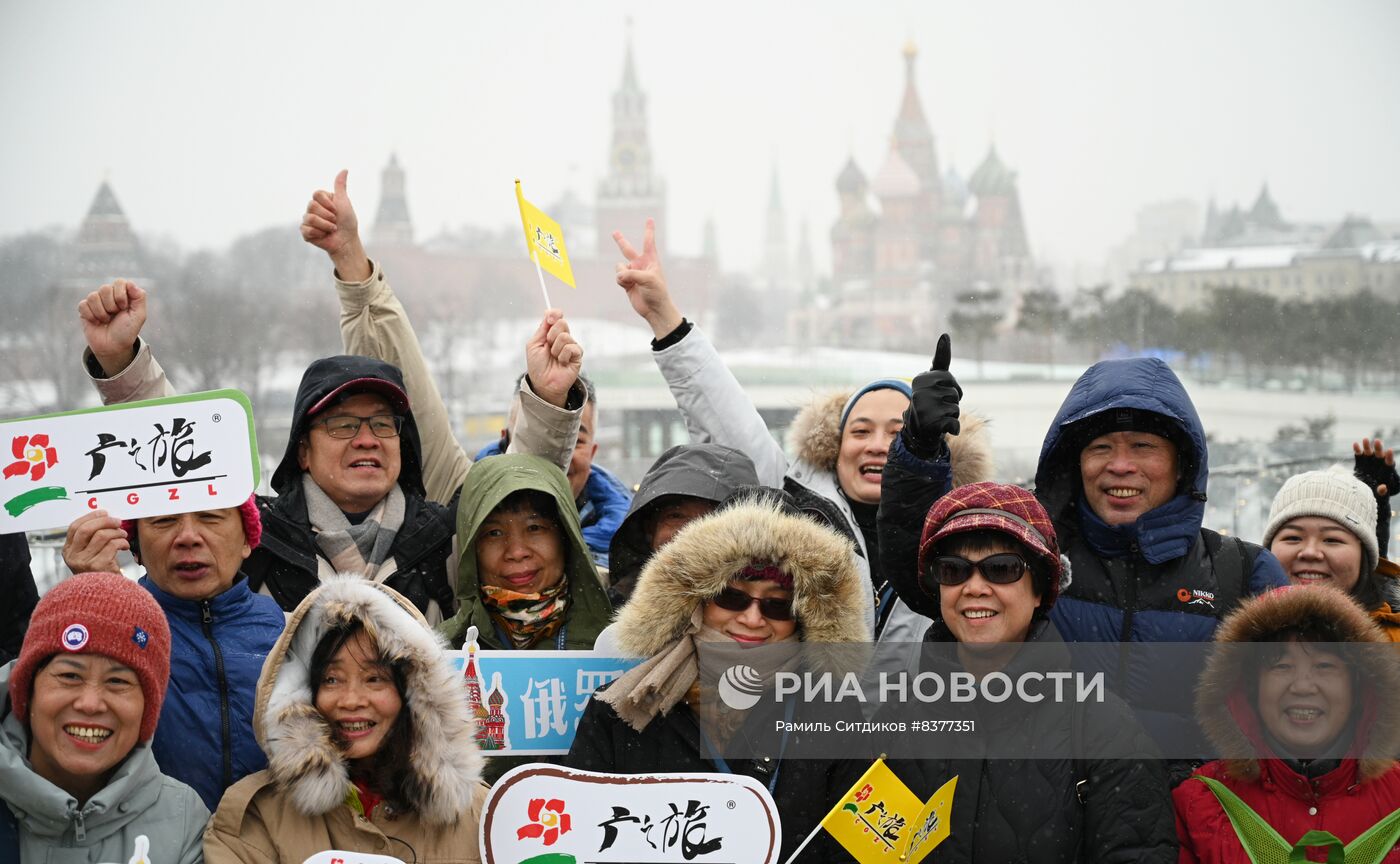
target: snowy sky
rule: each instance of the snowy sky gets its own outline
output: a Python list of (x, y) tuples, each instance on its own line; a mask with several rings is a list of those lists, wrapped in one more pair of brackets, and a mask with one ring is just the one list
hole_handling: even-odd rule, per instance
[(669, 241), (675, 250), (698, 251), (704, 219), (713, 216), (725, 265), (742, 268), (759, 260), (770, 171), (777, 164), (793, 236), (805, 216), (823, 270), (836, 203), (833, 181), (849, 152), (872, 175), (884, 154), (903, 85), (902, 44), (912, 37), (920, 47), (918, 82), (943, 162), (970, 174), (993, 138), (1003, 159), (1016, 170), (1034, 252), (1058, 265), (1095, 264), (1132, 229), (1134, 212), (1146, 202), (1182, 197), (1249, 203), (1265, 179), (1288, 218), (1331, 221), (1355, 211), (1383, 221), (1400, 218), (1400, 113), (1394, 109), (1400, 78), (1400, 4), (1392, 0), (1120, 2), (705, 2), (357, 3), (0, 1), (0, 113), (6, 131), (0, 168), (0, 236), (47, 225), (75, 226), (105, 176), (138, 229), (192, 246), (223, 246), (242, 233), (298, 219), (310, 192), (344, 166), (366, 223), (378, 199), (378, 172), (394, 149), (407, 169), (409, 202), (420, 238), (465, 222), (494, 228), (515, 223), (512, 177), (523, 176), (530, 196), (546, 204), (572, 185), (588, 198), (606, 166), (611, 94), (620, 76), (626, 20), (632, 18), (638, 69), (650, 102), (654, 154), (669, 187)]

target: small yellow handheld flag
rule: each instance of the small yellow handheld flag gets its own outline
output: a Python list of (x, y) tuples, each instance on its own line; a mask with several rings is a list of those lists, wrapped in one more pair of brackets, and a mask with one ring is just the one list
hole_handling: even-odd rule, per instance
[(917, 826), (913, 824), (922, 808), (922, 802), (888, 767), (882, 759), (877, 759), (821, 822), (821, 826), (837, 840), (861, 864), (875, 864), (879, 862), (898, 864), (910, 837)]
[(561, 227), (541, 210), (524, 198), (520, 180), (515, 179), (515, 188), (529, 253), (532, 259), (538, 266), (572, 287), (576, 287)]
[(914, 830), (910, 837), (908, 846), (901, 857), (902, 864), (917, 864), (950, 834), (950, 821), (951, 807), (958, 777), (954, 776), (936, 791), (929, 799), (913, 823)]

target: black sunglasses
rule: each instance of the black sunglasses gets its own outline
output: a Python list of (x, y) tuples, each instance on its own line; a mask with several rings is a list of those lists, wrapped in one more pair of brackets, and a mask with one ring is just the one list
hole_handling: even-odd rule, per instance
[(989, 582), (996, 584), (1011, 584), (1019, 580), (1029, 568), (1027, 561), (1020, 555), (1013, 553), (997, 553), (974, 562), (960, 556), (944, 555), (934, 558), (928, 567), (928, 577), (934, 583), (944, 586), (955, 586), (966, 582), (976, 569)]
[(756, 602), (759, 606), (760, 614), (767, 619), (777, 621), (788, 621), (793, 619), (793, 607), (791, 598), (759, 598), (733, 587), (725, 587), (713, 600), (714, 604), (722, 609), (734, 612), (745, 612)]

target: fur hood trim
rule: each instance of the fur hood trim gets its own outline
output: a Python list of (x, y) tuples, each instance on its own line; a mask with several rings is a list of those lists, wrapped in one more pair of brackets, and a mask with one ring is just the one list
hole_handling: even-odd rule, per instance
[(331, 627), (351, 621), (361, 621), (387, 660), (408, 660), (404, 705), (412, 709), (414, 746), (410, 765), (417, 779), (418, 800), (411, 802), (420, 819), (430, 824), (453, 824), (471, 808), (473, 792), (479, 781), (483, 761), (474, 739), (467, 701), (460, 679), (445, 653), (445, 644), (413, 606), (396, 591), (355, 574), (344, 574), (324, 580), (293, 612), (284, 631), (265, 662), (259, 681), (254, 716), (255, 733), (268, 758), (272, 780), (288, 791), (294, 807), (303, 815), (318, 816), (342, 806), (350, 783), (347, 764), (327, 722), (313, 705), (309, 663), (316, 645)]
[[(840, 448), (839, 425), (842, 410), (854, 391), (842, 391), (817, 396), (797, 413), (787, 435), (788, 448), (801, 460), (823, 471), (835, 472)], [(974, 413), (962, 411), (960, 435), (947, 438), (953, 471), (953, 483), (955, 487), (993, 479), (995, 468), (986, 419)]]
[[(1275, 633), (1317, 621), (1336, 631), (1347, 643), (1381, 643), (1387, 648), (1357, 651), (1357, 679), (1362, 689), (1357, 744), (1368, 752), (1400, 753), (1400, 655), (1366, 612), (1344, 593), (1330, 587), (1309, 586), (1281, 588), (1248, 600), (1222, 622), (1215, 639), (1219, 643), (1268, 642)], [(1263, 749), (1262, 725), (1249, 693), (1253, 682), (1245, 681), (1239, 652), (1212, 651), (1197, 691), (1196, 708), (1204, 732), (1224, 754)], [(1255, 781), (1261, 776), (1259, 759), (1227, 758), (1227, 773), (1241, 780)], [(1358, 761), (1361, 780), (1371, 780), (1389, 771), (1395, 763), (1390, 758), (1364, 758)]]
[(640, 575), (634, 594), (617, 616), (617, 643), (630, 656), (652, 657), (683, 636), (697, 607), (720, 593), (738, 571), (755, 561), (770, 561), (792, 578), (794, 608), (803, 642), (848, 643), (871, 641), (872, 596), (856, 565), (852, 543), (809, 517), (784, 513), (776, 503), (755, 501), (737, 504), (690, 523), (650, 559)]

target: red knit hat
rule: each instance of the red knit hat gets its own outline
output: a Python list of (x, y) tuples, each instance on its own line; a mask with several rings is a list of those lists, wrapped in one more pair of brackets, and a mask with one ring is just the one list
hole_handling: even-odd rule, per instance
[(1047, 610), (1053, 605), (1059, 592), (1064, 571), (1053, 525), (1045, 509), (1031, 492), (1016, 486), (991, 482), (980, 482), (956, 488), (938, 500), (927, 514), (920, 543), (918, 558), (919, 573), (923, 574), (937, 542), (950, 535), (987, 530), (1010, 535), (1027, 547), (1043, 564), (1049, 578), (1046, 594), (1042, 599), (1040, 609)]
[(139, 741), (148, 741), (155, 732), (169, 676), (171, 644), (170, 628), (164, 613), (151, 594), (132, 580), (115, 573), (87, 573), (68, 578), (46, 593), (34, 609), (20, 653), (10, 674), (9, 695), (15, 715), (28, 725), (28, 703), (32, 695), (34, 674), (42, 661), (62, 653), (101, 655), (126, 665), (136, 673), (145, 697)]
[[(244, 528), (245, 538), (250, 550), (255, 549), (259, 546), (262, 532), (261, 516), (254, 493), (247, 500), (237, 507)], [(122, 520), (121, 527), (126, 533), (132, 549), (133, 555), (139, 561), (139, 547), (136, 530), (137, 520)]]

